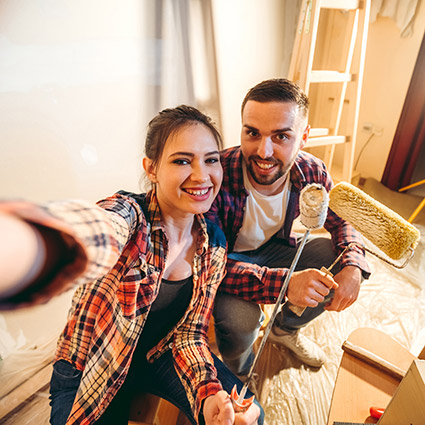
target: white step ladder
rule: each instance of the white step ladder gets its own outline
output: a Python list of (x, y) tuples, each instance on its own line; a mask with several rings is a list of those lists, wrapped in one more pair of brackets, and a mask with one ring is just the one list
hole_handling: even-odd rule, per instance
[[(288, 78), (297, 83), (310, 98), (310, 123), (312, 127), (306, 149), (321, 147), (321, 156), (336, 181), (351, 181), (353, 176), (353, 168), (365, 56), (370, 10), (370, 0), (303, 0), (290, 65)], [(336, 158), (335, 151), (337, 145), (340, 145), (339, 170), (338, 164), (334, 164)]]

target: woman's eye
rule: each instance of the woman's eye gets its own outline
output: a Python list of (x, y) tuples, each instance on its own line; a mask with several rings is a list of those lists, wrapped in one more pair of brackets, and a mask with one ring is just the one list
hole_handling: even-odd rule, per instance
[(212, 164), (220, 162), (219, 158), (214, 157), (212, 158), (208, 158), (206, 161), (206, 163), (212, 163)]
[(173, 161), (174, 164), (181, 165), (186, 165), (190, 163), (190, 161), (186, 159), (177, 159)]

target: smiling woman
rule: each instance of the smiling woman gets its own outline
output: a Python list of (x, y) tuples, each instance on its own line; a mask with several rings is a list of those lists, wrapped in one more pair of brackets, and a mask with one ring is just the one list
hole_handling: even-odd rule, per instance
[[(166, 139), (167, 143), (162, 148), (162, 152), (157, 151), (153, 155), (149, 145), (146, 149), (147, 157), (142, 161), (146, 174), (154, 185), (157, 197), (162, 204), (162, 213), (176, 211), (176, 207), (184, 213), (195, 214), (207, 211), (219, 190), (222, 178), (222, 171), (219, 156), (219, 150), (222, 144), (220, 135), (208, 121), (204, 123), (196, 121), (180, 124), (177, 116)], [(193, 108), (183, 107), (189, 115), (193, 113)], [(161, 158), (156, 157), (161, 152)]]
[[(50, 386), (51, 424), (128, 424), (129, 403), (135, 391), (150, 392), (171, 401), (186, 414), (191, 423), (216, 424), (219, 419), (233, 424), (237, 415), (247, 424), (263, 423), (260, 406), (254, 403), (245, 413), (235, 413), (228, 395), (235, 383), (240, 390), (242, 384), (209, 350), (207, 332), (215, 295), (223, 275), (226, 258), (226, 242), (222, 231), (204, 217), (218, 192), (222, 179), (222, 170), (219, 158), (221, 138), (210, 119), (197, 109), (183, 105), (160, 112), (149, 124), (143, 165), (153, 185), (151, 192), (140, 194), (121, 191), (93, 205), (80, 201), (54, 202), (38, 205), (27, 202), (5, 202), (0, 205), (0, 232), (10, 224), (11, 217), (24, 227), (18, 242), (16, 232), (1, 240), (3, 246), (16, 248), (0, 258), (0, 269), (15, 278), (17, 291), (11, 292), (12, 281), (5, 292), (0, 286), (0, 307), (13, 307), (37, 303), (78, 283), (65, 328), (59, 339)], [(19, 246), (31, 246), (43, 254), (36, 273), (14, 273), (24, 262), (15, 263), (14, 258), (20, 258)], [(29, 239), (42, 241), (37, 245), (26, 244)]]

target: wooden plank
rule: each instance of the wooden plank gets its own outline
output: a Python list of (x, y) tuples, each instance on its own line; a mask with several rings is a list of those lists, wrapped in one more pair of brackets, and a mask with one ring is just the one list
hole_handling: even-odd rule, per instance
[(180, 411), (176, 406), (161, 398), (160, 404), (155, 416), (154, 425), (175, 425), (178, 419)]
[(372, 366), (385, 372), (397, 379), (402, 380), (406, 374), (406, 370), (403, 370), (380, 357), (369, 351), (348, 341), (345, 341), (342, 346), (343, 350), (349, 354), (367, 363)]
[(5, 417), (0, 419), (0, 425), (30, 425), (34, 424), (39, 425), (50, 425), (50, 415), (51, 409), (49, 405), (49, 386), (47, 385), (40, 391), (39, 391), (19, 405), (17, 409), (15, 409)]
[(346, 73), (330, 70), (312, 70), (311, 73), (310, 83), (335, 83), (348, 82), (352, 81), (352, 74)]
[(311, 128), (309, 134), (309, 136), (310, 138), (315, 137), (325, 136), (329, 135), (329, 129), (327, 128)]
[(412, 364), (384, 412), (379, 422), (380, 425), (417, 424), (423, 424), (425, 416), (425, 361), (421, 360), (415, 360)]
[(347, 10), (351, 10), (359, 8), (359, 0), (322, 0), (321, 3), (321, 8), (334, 9)]
[[(386, 407), (390, 401), (399, 384), (400, 380), (377, 368), (349, 354), (344, 352), (338, 372), (331, 403), (328, 421), (328, 425), (332, 425), (334, 421), (349, 422), (366, 422), (377, 423), (370, 418), (369, 408), (373, 406)], [(370, 328), (360, 328), (351, 333), (348, 339), (354, 345), (362, 347), (403, 370), (408, 370), (412, 362), (416, 358), (410, 351), (388, 335), (376, 329)]]
[(322, 146), (325, 146), (333, 144), (341, 144), (345, 142), (346, 141), (346, 137), (341, 135), (336, 135), (338, 136), (329, 136), (308, 138), (307, 144), (304, 146), (307, 148)]
[(53, 370), (51, 362), (30, 378), (9, 393), (0, 400), (0, 418), (4, 417), (18, 407), (28, 399), (48, 384), (50, 380)]

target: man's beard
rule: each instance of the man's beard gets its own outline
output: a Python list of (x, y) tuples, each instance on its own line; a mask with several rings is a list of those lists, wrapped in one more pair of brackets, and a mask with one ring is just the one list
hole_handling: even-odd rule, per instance
[[(264, 159), (254, 155), (253, 155), (248, 158), (247, 167), (248, 171), (256, 183), (262, 185), (271, 185), (281, 178), (281, 177), (286, 175), (293, 164), (294, 160), (286, 167), (283, 162), (274, 158)], [(253, 164), (256, 160), (263, 161), (267, 161), (268, 163), (272, 163), (277, 167), (272, 175), (260, 175), (256, 174)]]

